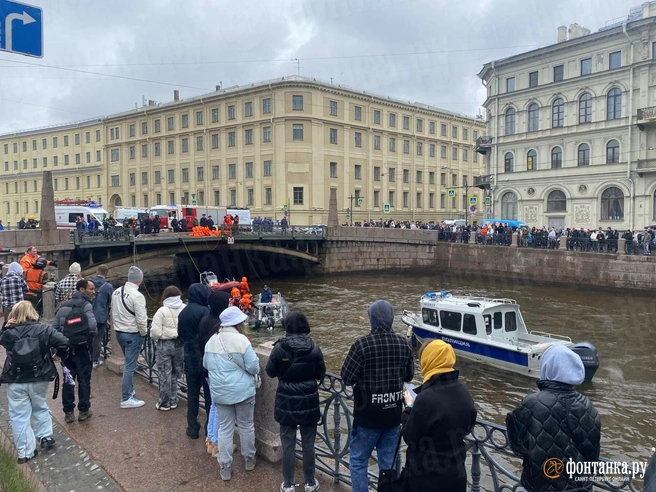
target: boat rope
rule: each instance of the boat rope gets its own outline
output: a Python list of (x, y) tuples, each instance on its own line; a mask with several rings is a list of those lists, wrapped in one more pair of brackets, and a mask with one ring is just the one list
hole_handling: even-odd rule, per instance
[(248, 254), (248, 252), (244, 251), (245, 254), (248, 260), (251, 267), (251, 270), (257, 275), (258, 279), (261, 283), (264, 283), (262, 279), (257, 271), (254, 266)]
[(194, 267), (197, 271), (199, 276), (200, 276), (202, 272), (200, 270), (194, 260), (192, 255), (187, 247), (187, 246), (183, 238), (180, 238), (183, 245)]

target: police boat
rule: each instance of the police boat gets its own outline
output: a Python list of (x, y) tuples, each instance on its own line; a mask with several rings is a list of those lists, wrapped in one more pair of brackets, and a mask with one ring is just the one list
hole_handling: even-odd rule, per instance
[(599, 366), (599, 360), (596, 347), (590, 342), (573, 343), (570, 337), (538, 331), (528, 332), (517, 302), (511, 299), (458, 296), (442, 291), (425, 293), (420, 300), (420, 312), (403, 311), (402, 320), (408, 327), (407, 335), (413, 347), (436, 338), (452, 345), (457, 356), (539, 379), (541, 358), (546, 349), (555, 344), (563, 344), (579, 355), (585, 368), (585, 382), (591, 382)]
[(261, 302), (261, 294), (256, 296), (252, 305), (252, 311), (249, 318), (249, 323), (252, 328), (257, 329), (264, 328), (271, 330), (275, 327), (282, 327), (282, 321), (289, 311), (289, 306), (280, 293), (280, 292), (273, 294), (271, 302)]

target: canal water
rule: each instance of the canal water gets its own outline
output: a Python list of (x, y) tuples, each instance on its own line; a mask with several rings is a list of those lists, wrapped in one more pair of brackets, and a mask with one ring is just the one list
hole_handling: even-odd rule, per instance
[[(652, 295), (642, 293), (602, 290), (574, 286), (529, 286), (520, 281), (460, 279), (427, 272), (421, 274), (398, 272), (325, 277), (265, 279), (272, 290), (281, 293), (293, 309), (305, 312), (311, 324), (313, 338), (322, 348), (329, 371), (339, 373), (345, 355), (354, 340), (369, 331), (367, 308), (376, 299), (386, 299), (394, 306), (396, 317), (394, 327), (397, 333), (405, 334), (408, 328), (399, 319), (403, 310), (418, 310), (419, 297), (428, 291), (447, 290), (454, 294), (511, 298), (518, 302), (528, 329), (569, 336), (575, 341), (591, 341), (599, 350), (600, 366), (593, 383), (579, 388), (594, 404), (601, 414), (602, 428), (602, 455), (615, 460), (644, 461), (649, 459), (656, 440), (656, 332), (655, 324), (656, 304)], [(466, 361), (458, 361), (461, 378), (469, 388), (481, 418), (503, 424), (507, 413), (517, 405), (523, 396), (536, 390), (535, 380)], [(166, 285), (175, 282), (175, 272), (162, 269), (161, 263), (145, 263), (141, 265), (146, 275), (146, 294), (151, 316), (159, 305), (155, 300)], [(262, 331), (249, 333), (253, 345), (279, 338), (283, 330), (277, 329), (273, 332)], [(259, 292), (263, 284), (259, 278), (249, 278), (252, 292)], [(125, 281), (115, 272), (109, 272), (116, 286)]]

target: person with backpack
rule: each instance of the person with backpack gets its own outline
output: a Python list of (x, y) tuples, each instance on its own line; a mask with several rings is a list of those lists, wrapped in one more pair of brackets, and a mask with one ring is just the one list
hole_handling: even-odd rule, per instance
[[(68, 352), (69, 346), (67, 338), (49, 326), (38, 322), (39, 316), (29, 301), (21, 301), (13, 306), (7, 324), (0, 337), (0, 344), (5, 348), (7, 356), (0, 378), (0, 383), (7, 383), (8, 410), (15, 444), (18, 454), (18, 463), (22, 464), (37, 456), (38, 452), (35, 445), (35, 437), (39, 442), (41, 449), (52, 449), (54, 445), (52, 420), (47, 403), (47, 393), (50, 382), (56, 378), (57, 372), (51, 356), (51, 349), (55, 349), (59, 357), (65, 358)], [(34, 428), (30, 423), (34, 418)]]
[[(91, 358), (91, 346), (94, 338), (97, 333), (97, 323), (93, 311), (91, 301), (95, 293), (95, 284), (87, 279), (80, 279), (75, 286), (75, 291), (69, 300), (62, 304), (57, 311), (53, 323), (53, 328), (63, 333), (69, 340), (70, 350), (68, 357), (63, 360), (65, 366), (70, 372), (73, 380), (77, 379), (78, 395), (78, 421), (82, 422), (90, 418), (93, 414), (90, 408), (91, 380), (92, 363)], [(62, 390), (62, 400), (66, 423), (73, 423), (75, 419), (75, 385), (65, 384)]]
[(109, 327), (109, 314), (111, 306), (111, 299), (114, 289), (111, 283), (106, 280), (109, 270), (106, 265), (101, 265), (97, 268), (96, 275), (88, 279), (93, 282), (95, 287), (95, 296), (92, 303), (94, 315), (96, 319), (98, 332), (94, 339), (92, 349), (92, 355), (93, 369), (103, 364), (103, 360), (100, 359), (103, 338)]
[(320, 400), (317, 381), (323, 379), (326, 372), (325, 362), (320, 348), (310, 337), (310, 325), (304, 313), (292, 310), (283, 320), (286, 331), (286, 336), (278, 340), (275, 344), (266, 367), (266, 372), (270, 378), (278, 378), (279, 382), (276, 394), (274, 418), (280, 425), (280, 433), (283, 451), (283, 482), (280, 487), (281, 492), (295, 492), (294, 472), (296, 464), (296, 439), (297, 431), (300, 427), (303, 454), (304, 492), (314, 492), (320, 489), (315, 476), (315, 442), (318, 422), (321, 418)]

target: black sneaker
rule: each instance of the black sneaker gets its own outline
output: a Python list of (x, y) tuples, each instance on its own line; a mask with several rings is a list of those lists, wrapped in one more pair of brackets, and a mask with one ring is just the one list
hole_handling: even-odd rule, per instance
[(55, 440), (51, 437), (42, 437), (40, 441), (40, 445), (41, 449), (46, 449), (48, 450), (54, 448), (55, 444)]
[(199, 437), (199, 430), (195, 430), (188, 428), (186, 430), (186, 435), (192, 439), (198, 439)]
[(23, 464), (30, 460), (36, 458), (34, 457), (38, 456), (38, 452), (35, 448), (34, 453), (31, 457), (22, 457), (17, 459), (17, 463), (19, 464)]

